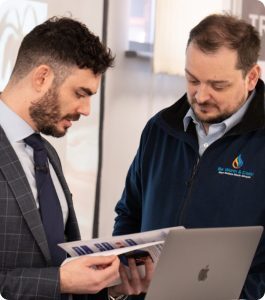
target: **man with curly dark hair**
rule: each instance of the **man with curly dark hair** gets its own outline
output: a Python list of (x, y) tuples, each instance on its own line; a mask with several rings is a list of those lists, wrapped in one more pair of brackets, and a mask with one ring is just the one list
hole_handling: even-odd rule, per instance
[(102, 299), (102, 295), (96, 294), (119, 276), (119, 260), (116, 256), (102, 257), (82, 257), (60, 266), (66, 255), (57, 245), (57, 243), (81, 239), (73, 206), (72, 198), (63, 174), (59, 158), (54, 148), (42, 137), (40, 133), (57, 137), (64, 136), (73, 121), (77, 121), (82, 116), (88, 116), (90, 112), (90, 98), (97, 92), (102, 75), (113, 63), (114, 58), (111, 53), (85, 25), (71, 18), (60, 18), (54, 17), (37, 26), (23, 39), (11, 77), (0, 97), (0, 294), (7, 299)]

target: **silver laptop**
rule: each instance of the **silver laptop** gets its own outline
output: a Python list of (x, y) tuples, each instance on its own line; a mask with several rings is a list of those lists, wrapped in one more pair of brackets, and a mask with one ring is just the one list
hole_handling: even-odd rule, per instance
[(204, 229), (197, 229), (175, 230), (170, 231), (166, 239), (165, 244), (155, 270), (153, 278), (146, 295), (146, 300), (211, 300), (238, 299), (239, 297), (252, 261), (263, 230), (263, 226), (255, 226), (251, 227), (214, 228)]

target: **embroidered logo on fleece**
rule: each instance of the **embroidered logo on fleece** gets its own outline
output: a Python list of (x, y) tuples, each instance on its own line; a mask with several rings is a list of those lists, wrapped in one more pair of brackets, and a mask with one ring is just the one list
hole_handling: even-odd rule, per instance
[(242, 167), (244, 163), (242, 159), (241, 154), (233, 160), (232, 165), (234, 169), (241, 169), (241, 167)]
[(254, 172), (246, 170), (243, 169), (244, 161), (241, 154), (240, 154), (232, 161), (232, 165), (231, 163), (232, 168), (230, 167), (223, 167), (219, 166), (217, 169), (218, 174), (222, 175), (226, 175), (239, 177), (243, 178), (250, 179), (254, 176)]

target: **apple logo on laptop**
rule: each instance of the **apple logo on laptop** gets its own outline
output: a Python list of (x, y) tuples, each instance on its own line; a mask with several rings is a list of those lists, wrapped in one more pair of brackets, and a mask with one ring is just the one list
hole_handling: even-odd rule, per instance
[(205, 281), (207, 278), (209, 269), (209, 265), (205, 266), (207, 267), (201, 269), (198, 275), (198, 281)]

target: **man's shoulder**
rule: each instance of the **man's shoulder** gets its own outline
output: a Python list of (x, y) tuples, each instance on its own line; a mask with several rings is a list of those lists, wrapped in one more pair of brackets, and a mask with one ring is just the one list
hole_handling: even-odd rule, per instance
[(144, 145), (149, 141), (153, 141), (150, 143), (154, 143), (157, 139), (161, 139), (165, 135), (174, 135), (178, 132), (183, 132), (183, 119), (189, 108), (189, 105), (186, 99), (186, 95), (185, 95), (172, 105), (157, 112), (154, 116), (149, 119), (144, 128), (142, 132), (141, 139), (141, 144)]
[(146, 126), (146, 128), (148, 128), (153, 125), (156, 124), (160, 127), (161, 126), (164, 128), (169, 128), (177, 130), (183, 130), (183, 119), (185, 116), (190, 107), (185, 93), (185, 95), (184, 96), (170, 106), (163, 109), (156, 113), (148, 122)]

